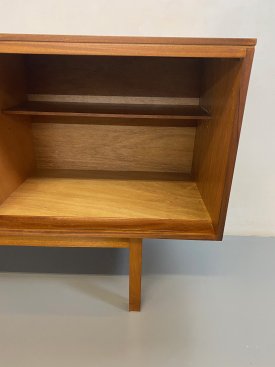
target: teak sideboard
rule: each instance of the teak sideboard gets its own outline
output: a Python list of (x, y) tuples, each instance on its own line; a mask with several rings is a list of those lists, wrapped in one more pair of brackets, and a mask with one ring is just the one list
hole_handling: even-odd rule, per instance
[(140, 310), (141, 287), (142, 238), (214, 240), (222, 239), (246, 96), (256, 39), (163, 38), (20, 35), (1, 34), (0, 41), (0, 245), (106, 247), (130, 248), (129, 275), (129, 310)]

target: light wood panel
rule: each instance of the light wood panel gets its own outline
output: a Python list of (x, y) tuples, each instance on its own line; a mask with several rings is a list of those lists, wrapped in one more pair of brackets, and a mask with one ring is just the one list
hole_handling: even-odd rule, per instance
[(35, 55), (26, 56), (26, 66), (28, 77), (28, 94), (66, 95), (119, 96), (185, 97), (194, 98), (199, 96), (201, 59), (187, 58), (139, 57), (76, 56)]
[(21, 102), (26, 96), (23, 60), (22, 56), (14, 55), (0, 55), (0, 203), (4, 201), (9, 195), (28, 175), (34, 167), (34, 159), (30, 120), (27, 116), (20, 119), (13, 116), (8, 116), (2, 113), (3, 110)]
[(219, 239), (221, 234), (220, 229), (220, 223), (225, 221), (226, 208), (224, 208), (225, 213), (222, 212), (222, 205), (223, 199), (228, 203), (229, 191), (225, 192), (228, 180), (232, 180), (233, 171), (229, 169), (228, 163), (231, 155), (235, 158), (238, 141), (235, 135), (236, 130), (241, 122), (238, 119), (240, 87), (241, 66), (241, 62), (237, 60), (231, 60), (217, 59), (215, 60), (209, 60), (205, 63), (201, 104), (211, 112), (212, 119), (199, 124), (197, 130), (195, 144), (193, 168), (193, 172), (203, 199), (212, 219), (214, 228)]
[(71, 178), (55, 178), (52, 171), (49, 175), (28, 178), (0, 207), (0, 220), (1, 234), (5, 233), (4, 237), (10, 235), (28, 237), (33, 235), (58, 236), (69, 234), (80, 237), (130, 237), (141, 238), (145, 237), (174, 238), (212, 238), (213, 230), (210, 218), (195, 183), (188, 181), (165, 181), (117, 179), (87, 179), (79, 177)]
[(172, 127), (165, 127), (108, 126), (67, 124), (33, 123), (33, 135), (37, 164), (37, 168), (62, 169), (124, 171), (141, 171), (190, 173), (192, 163), (195, 128), (189, 127), (180, 128)]
[(35, 216), (50, 216), (57, 217), (62, 216), (84, 218), (141, 218), (201, 220), (209, 220), (209, 216), (194, 182), (170, 181), (101, 179), (72, 178), (48, 177), (44, 171), (44, 176), (28, 178), (0, 207), (0, 215)]

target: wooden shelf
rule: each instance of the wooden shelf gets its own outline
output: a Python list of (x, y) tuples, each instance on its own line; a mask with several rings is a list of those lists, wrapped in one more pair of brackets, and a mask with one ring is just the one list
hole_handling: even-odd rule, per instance
[(168, 174), (158, 177), (154, 175), (145, 179), (143, 174), (141, 179), (136, 179), (137, 173), (128, 177), (126, 173), (118, 175), (116, 179), (106, 173), (101, 177), (100, 173), (95, 174), (94, 179), (92, 173), (86, 176), (76, 171), (73, 175), (60, 171), (46, 171), (29, 178), (3, 202), (0, 208), (0, 222), (6, 221), (10, 227), (15, 220), (17, 227), (21, 222), (30, 225), (39, 217), (40, 225), (53, 223), (60, 228), (68, 226), (78, 230), (86, 227), (93, 232), (100, 228), (101, 232), (107, 231), (109, 235), (112, 231), (120, 232), (124, 235), (136, 233), (146, 235), (146, 229), (149, 236), (165, 237), (165, 233), (173, 229), (175, 237), (188, 236), (195, 232), (197, 237), (214, 235), (211, 220), (195, 183), (189, 180), (167, 180)]
[(206, 110), (199, 106), (166, 105), (146, 104), (132, 104), (84, 103), (52, 102), (44, 102), (30, 101), (8, 109), (4, 111), (6, 114), (19, 115), (31, 115), (52, 116), (85, 117), (103, 117), (126, 118), (157, 119), (187, 120), (194, 119), (208, 119), (210, 117)]

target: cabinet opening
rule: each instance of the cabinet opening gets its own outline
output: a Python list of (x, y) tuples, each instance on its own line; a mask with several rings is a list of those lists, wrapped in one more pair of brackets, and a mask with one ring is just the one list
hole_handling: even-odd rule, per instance
[[(226, 162), (231, 143), (230, 139), (238, 100), (239, 75), (241, 64), (240, 59), (214, 59), (190, 58), (33, 55), (1, 55), (0, 59), (1, 104), (0, 131), (1, 180), (0, 187), (0, 228), (14, 230), (19, 229), (55, 231), (69, 230), (95, 234), (106, 231), (107, 235), (140, 236), (145, 237), (148, 229), (148, 236), (162, 237), (215, 239), (215, 227), (222, 201), (223, 178), (226, 174)], [(218, 167), (220, 177), (215, 177), (213, 166)], [(211, 181), (215, 184), (209, 188)]]

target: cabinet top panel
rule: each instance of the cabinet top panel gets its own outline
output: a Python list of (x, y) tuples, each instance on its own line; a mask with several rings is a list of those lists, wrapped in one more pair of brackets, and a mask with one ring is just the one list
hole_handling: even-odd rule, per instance
[(177, 37), (173, 38), (167, 37), (131, 37), (109, 36), (86, 36), (52, 35), (16, 34), (0, 34), (0, 53), (40, 54), (94, 55), (133, 56), (149, 56), (172, 57), (245, 57), (247, 49), (255, 46), (257, 39), (249, 38), (185, 38)]

